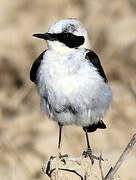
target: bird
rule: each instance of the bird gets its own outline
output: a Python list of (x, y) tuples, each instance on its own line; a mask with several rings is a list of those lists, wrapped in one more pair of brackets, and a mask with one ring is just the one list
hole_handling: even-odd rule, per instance
[[(57, 122), (59, 126), (59, 133), (58, 148), (59, 150), (61, 145), (62, 127), (65, 125), (70, 125), (74, 124), (83, 128), (85, 134), (87, 145), (87, 150), (82, 153), (83, 157), (89, 157), (94, 164), (94, 159), (99, 159), (97, 156), (93, 155), (89, 140), (88, 133), (94, 132), (98, 129), (105, 129), (106, 126), (102, 119), (103, 119), (106, 113), (111, 105), (112, 99), (112, 93), (105, 73), (102, 66), (99, 58), (97, 54), (93, 50), (88, 48), (89, 44), (88, 35), (87, 31), (79, 20), (72, 18), (64, 18), (66, 19), (61, 19), (51, 24), (51, 25), (46, 33), (33, 34), (34, 37), (42, 39), (47, 42), (47, 49), (43, 51), (37, 59), (33, 62), (30, 72), (30, 80), (37, 86), (37, 90), (40, 96), (41, 102), (41, 107), (43, 111), (48, 117), (48, 118)], [(61, 158), (61, 152), (60, 155)]]

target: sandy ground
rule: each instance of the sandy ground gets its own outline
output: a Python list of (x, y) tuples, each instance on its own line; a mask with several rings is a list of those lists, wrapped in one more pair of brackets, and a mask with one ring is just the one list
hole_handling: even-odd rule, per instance
[[(101, 154), (114, 164), (132, 136), (136, 131), (136, 39), (136, 0), (116, 0), (112, 1), (104, 0), (89, 1), (85, 0), (38, 0), (24, 0), (20, 1), (16, 0), (1, 0), (0, 11), (0, 180), (32, 180), (44, 180), (49, 178), (46, 175), (42, 174), (41, 167), (43, 163), (52, 155), (56, 154), (58, 138), (58, 127), (56, 123), (46, 118), (40, 110), (40, 100), (35, 87), (29, 80), (29, 74), (30, 68), (34, 60), (46, 47), (45, 43), (32, 37), (32, 34), (40, 32), (46, 32), (51, 23), (62, 18), (72, 17), (80, 20), (88, 30), (91, 48), (96, 51), (100, 58), (108, 78), (113, 94), (113, 102), (110, 110), (104, 120), (108, 128), (105, 130), (99, 130), (94, 133), (90, 134), (90, 140), (95, 154)], [(63, 144), (62, 151), (72, 157), (77, 157), (81, 155), (86, 146), (84, 134), (81, 127), (71, 126), (64, 127), (62, 143)], [(121, 178), (128, 180), (136, 180), (136, 145), (133, 150), (129, 155), (119, 171)]]

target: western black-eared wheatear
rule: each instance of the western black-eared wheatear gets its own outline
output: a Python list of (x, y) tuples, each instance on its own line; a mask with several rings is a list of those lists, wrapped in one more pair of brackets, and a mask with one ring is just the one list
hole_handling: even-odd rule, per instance
[(107, 79), (101, 64), (99, 58), (94, 51), (88, 49), (88, 37), (87, 32), (78, 20), (74, 19), (63, 19), (56, 22), (51, 25), (47, 33), (41, 34), (35, 34), (32, 36), (46, 40), (48, 49), (41, 53), (39, 57), (35, 61), (32, 66), (30, 74), (30, 78), (37, 86), (38, 92), (41, 98), (41, 106), (46, 115), (51, 119), (57, 121), (60, 127), (58, 148), (60, 148), (61, 140), (61, 133), (63, 125), (74, 124), (83, 127), (84, 132), (85, 131), (87, 143), (87, 151), (82, 152), (85, 157), (89, 156), (92, 161), (96, 157), (92, 155), (92, 151), (89, 143), (88, 132), (93, 132), (98, 128), (103, 129), (107, 127), (102, 120), (108, 109), (111, 103), (112, 98), (112, 94), (109, 86), (107, 82)]

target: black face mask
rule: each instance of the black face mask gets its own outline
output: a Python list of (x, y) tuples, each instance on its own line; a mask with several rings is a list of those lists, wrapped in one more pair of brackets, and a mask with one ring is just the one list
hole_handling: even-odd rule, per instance
[(82, 36), (77, 36), (71, 33), (67, 33), (63, 32), (64, 33), (60, 33), (54, 34), (56, 33), (50, 34), (52, 33), (39, 34), (35, 34), (32, 36), (46, 40), (54, 41), (58, 41), (62, 43), (71, 48), (76, 48), (82, 45), (83, 43), (84, 45), (85, 38)]

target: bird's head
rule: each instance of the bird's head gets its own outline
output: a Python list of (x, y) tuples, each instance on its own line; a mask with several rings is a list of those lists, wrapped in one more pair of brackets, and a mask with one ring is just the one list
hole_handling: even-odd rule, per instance
[(41, 34), (34, 34), (35, 37), (43, 39), (47, 41), (48, 48), (53, 49), (59, 51), (66, 51), (71, 50), (74, 48), (87, 48), (88, 46), (88, 38), (87, 31), (83, 28), (81, 24), (78, 20), (74, 19), (62, 19), (52, 24), (49, 29), (47, 33)]

